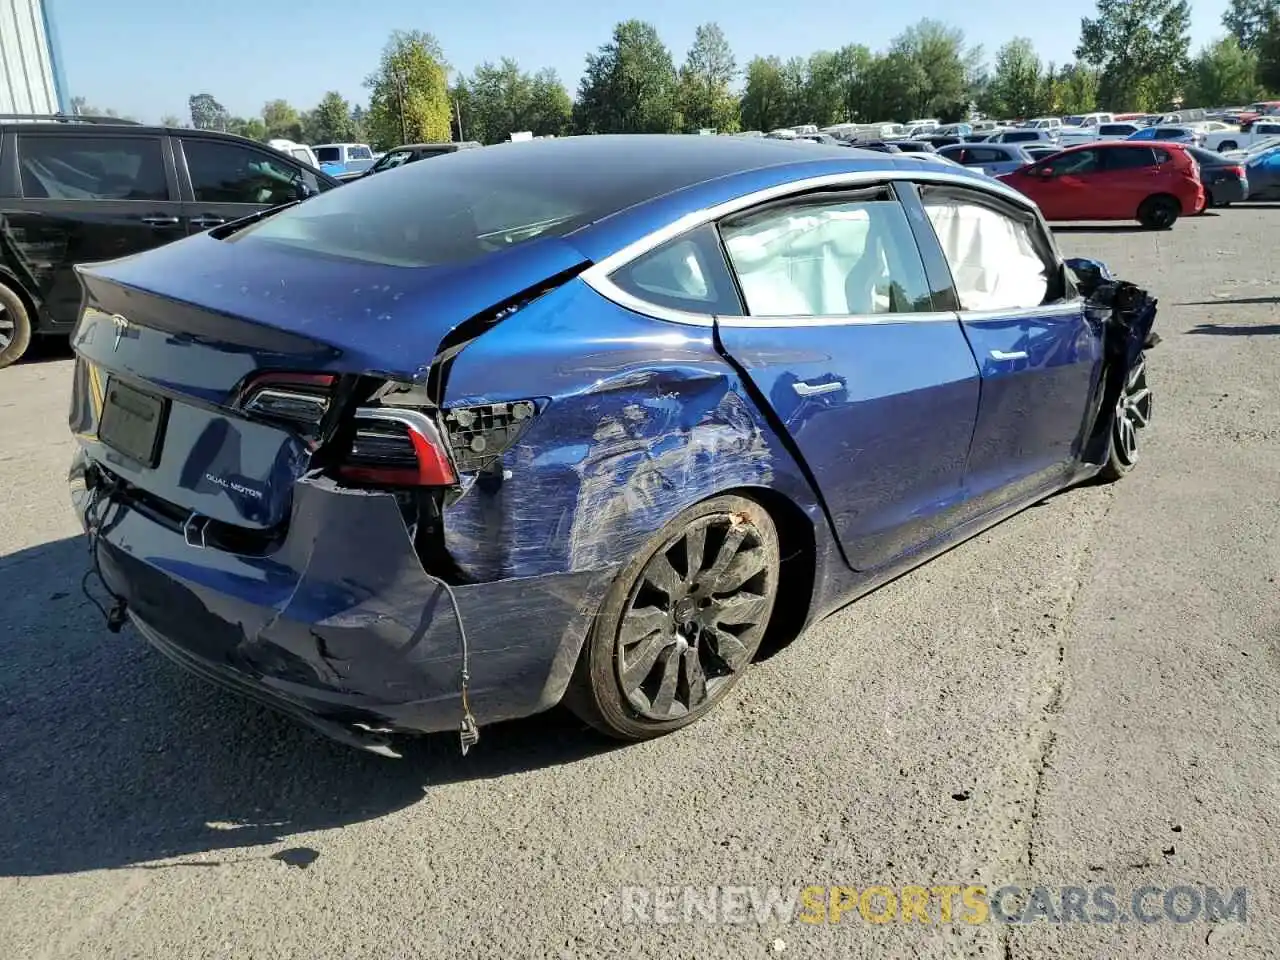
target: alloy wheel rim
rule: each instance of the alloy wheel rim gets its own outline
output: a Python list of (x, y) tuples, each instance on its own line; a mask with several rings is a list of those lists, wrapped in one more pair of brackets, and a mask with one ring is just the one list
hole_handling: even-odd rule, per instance
[(1135, 464), (1139, 458), (1138, 443), (1138, 431), (1146, 427), (1150, 420), (1152, 409), (1152, 393), (1147, 384), (1145, 359), (1140, 359), (1127, 376), (1125, 387), (1117, 404), (1114, 431), (1114, 441), (1120, 461), (1129, 466)]
[(7, 349), (12, 342), (14, 338), (16, 327), (15, 323), (10, 314), (4, 305), (0, 303), (0, 351)]
[(633, 589), (618, 630), (615, 663), (619, 684), (631, 707), (648, 720), (674, 721), (701, 707), (750, 662), (753, 646), (743, 638), (753, 628), (762, 626), (769, 611), (769, 564), (760, 530), (739, 516), (721, 514), (698, 519), (666, 544), (648, 561)]

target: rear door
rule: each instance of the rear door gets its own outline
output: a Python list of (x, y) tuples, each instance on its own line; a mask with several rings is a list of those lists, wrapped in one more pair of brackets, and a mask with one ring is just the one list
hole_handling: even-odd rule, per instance
[(1112, 214), (1128, 219), (1136, 218), (1138, 208), (1142, 202), (1152, 195), (1163, 191), (1162, 179), (1165, 174), (1159, 161), (1160, 157), (1168, 158), (1168, 152), (1148, 146), (1136, 144), (1118, 144), (1101, 151), (1101, 171), (1097, 181), (1118, 212)]
[(190, 232), (197, 233), (236, 219), (313, 194), (328, 187), (305, 168), (276, 153), (245, 143), (190, 134), (175, 139), (178, 178), (186, 201), (187, 224)]
[(716, 325), (722, 347), (766, 399), (811, 470), (827, 504), (847, 560), (856, 570), (876, 569), (949, 529), (962, 506), (965, 459), (978, 411), (978, 369), (945, 290), (934, 296), (906, 211), (890, 186), (804, 196), (768, 203), (723, 220), (719, 230), (744, 302), (743, 316), (717, 316)]
[(86, 131), (75, 129), (16, 133), (6, 151), (8, 168), (16, 171), (17, 198), (4, 200), (8, 236), (13, 238), (15, 250), (40, 299), (39, 322), (42, 329), (70, 329), (76, 319), (80, 302), (80, 284), (73, 270), (75, 264), (112, 259), (148, 250), (185, 235), (173, 164), (166, 138), (159, 134), (123, 133), (116, 129)]
[(1089, 320), (1043, 223), (1031, 212), (980, 189), (925, 184), (919, 194), (952, 276), (959, 301), (961, 324), (981, 371), (981, 401), (966, 470), (966, 495), (975, 505), (995, 507), (1059, 482), (1071, 470), (1078, 455), (1090, 402), (1101, 367), (1101, 331)]

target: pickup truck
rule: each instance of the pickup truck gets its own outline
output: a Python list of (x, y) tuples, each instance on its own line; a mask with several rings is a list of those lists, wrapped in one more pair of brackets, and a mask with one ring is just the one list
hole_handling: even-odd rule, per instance
[(1219, 152), (1226, 152), (1246, 148), (1257, 142), (1280, 135), (1280, 117), (1258, 119), (1242, 125), (1240, 129), (1214, 132), (1205, 134), (1203, 145), (1205, 148)]

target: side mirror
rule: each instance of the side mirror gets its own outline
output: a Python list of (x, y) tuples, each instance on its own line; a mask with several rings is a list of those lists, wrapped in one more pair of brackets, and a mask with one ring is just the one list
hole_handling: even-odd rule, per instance
[(316, 193), (304, 178), (300, 177), (294, 181), (294, 199), (298, 201), (302, 201), (307, 199)]

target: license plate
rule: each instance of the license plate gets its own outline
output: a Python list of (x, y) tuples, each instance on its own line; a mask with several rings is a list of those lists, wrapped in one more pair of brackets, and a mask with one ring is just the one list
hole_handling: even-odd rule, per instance
[(137, 389), (116, 380), (108, 380), (98, 432), (99, 439), (114, 450), (148, 467), (154, 467), (158, 461), (167, 404), (165, 399)]

